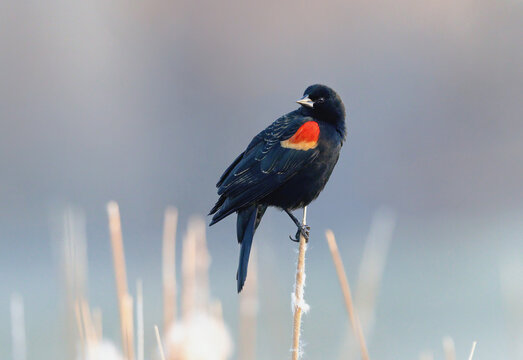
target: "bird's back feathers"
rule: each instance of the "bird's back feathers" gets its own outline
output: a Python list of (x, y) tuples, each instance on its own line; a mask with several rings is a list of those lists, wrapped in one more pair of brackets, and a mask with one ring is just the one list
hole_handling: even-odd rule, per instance
[(284, 147), (281, 143), (292, 138), (305, 123), (313, 121), (311, 117), (304, 117), (298, 110), (281, 117), (253, 139), (247, 148), (227, 169), (221, 177), (217, 185), (220, 198), (209, 214), (214, 214), (211, 225), (243, 207), (260, 200), (265, 196), (275, 190), (289, 179), (298, 173), (301, 169), (318, 156), (318, 149), (312, 147), (304, 150), (294, 148)]

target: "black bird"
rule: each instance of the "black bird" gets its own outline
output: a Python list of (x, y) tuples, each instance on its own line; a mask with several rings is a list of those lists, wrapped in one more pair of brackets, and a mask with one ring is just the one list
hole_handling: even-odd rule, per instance
[(301, 224), (291, 211), (306, 206), (314, 200), (324, 188), (338, 160), (340, 151), (346, 136), (345, 119), (345, 110), (342, 100), (336, 92), (327, 86), (316, 84), (305, 89), (304, 96), (297, 102), (301, 107), (281, 117), (253, 138), (245, 151), (236, 158), (223, 174), (217, 184), (219, 199), (208, 215), (214, 214), (210, 226), (237, 211), (237, 238), (241, 246), (237, 278), (237, 291), (241, 291), (245, 282), (250, 251), (254, 234), (268, 206), (274, 206), (283, 210), (289, 215), (298, 228), (294, 241), (298, 241), (301, 233), (308, 240), (310, 228)]

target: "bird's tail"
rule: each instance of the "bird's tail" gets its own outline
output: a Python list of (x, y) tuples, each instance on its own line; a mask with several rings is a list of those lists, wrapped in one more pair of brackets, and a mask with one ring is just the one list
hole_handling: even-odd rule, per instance
[(238, 241), (241, 245), (238, 269), (237, 272), (237, 289), (238, 293), (242, 291), (246, 278), (249, 259), (254, 233), (266, 209), (266, 206), (260, 205), (253, 205), (238, 211), (237, 222), (237, 235)]

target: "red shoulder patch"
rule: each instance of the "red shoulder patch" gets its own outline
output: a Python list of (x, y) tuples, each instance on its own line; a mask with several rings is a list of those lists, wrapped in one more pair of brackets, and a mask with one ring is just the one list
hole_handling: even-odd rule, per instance
[(320, 131), (318, 123), (314, 121), (308, 121), (301, 126), (292, 137), (284, 141), (281, 141), (280, 143), (282, 147), (289, 148), (297, 150), (307, 150), (315, 148), (317, 144), (319, 137)]

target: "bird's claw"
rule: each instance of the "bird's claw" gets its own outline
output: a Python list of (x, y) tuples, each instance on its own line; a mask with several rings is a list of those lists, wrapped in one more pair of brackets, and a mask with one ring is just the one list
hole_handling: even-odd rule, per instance
[(306, 225), (302, 225), (300, 226), (299, 226), (294, 238), (291, 236), (289, 236), (290, 240), (294, 241), (295, 242), (300, 242), (300, 236), (302, 236), (305, 238), (305, 242), (308, 243), (310, 230), (310, 226)]

